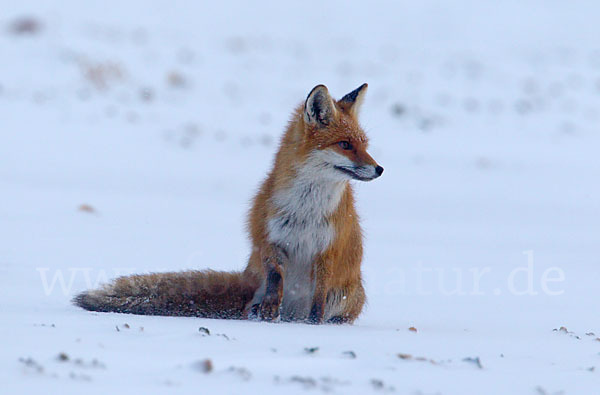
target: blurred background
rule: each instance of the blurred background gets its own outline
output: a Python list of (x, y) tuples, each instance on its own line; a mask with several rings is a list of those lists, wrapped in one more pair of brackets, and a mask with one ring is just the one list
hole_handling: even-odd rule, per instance
[[(323, 82), (338, 99), (366, 81), (370, 88), (360, 118), (371, 141), (370, 153), (386, 170), (382, 178), (356, 187), (366, 237), (364, 271), (369, 304), (358, 326), (390, 329), (412, 325), (440, 330), (471, 328), (531, 329), (531, 335), (569, 321), (583, 331), (599, 326), (596, 312), (600, 274), (599, 240), (600, 50), (597, 1), (501, 1), (303, 1), (297, 2), (67, 1), (0, 1), (0, 253), (1, 293), (15, 321), (33, 314), (81, 314), (68, 304), (72, 294), (122, 273), (207, 268), (232, 270), (244, 267), (249, 247), (243, 226), (250, 199), (269, 169), (280, 136), (293, 110), (314, 86)], [(517, 267), (526, 267), (533, 256), (532, 280), (519, 274), (515, 285), (524, 295), (509, 291), (506, 280)], [(559, 267), (565, 278), (551, 285), (557, 296), (547, 294), (541, 284), (544, 271)], [(58, 272), (65, 275), (49, 293), (40, 276), (41, 267), (51, 280)], [(475, 295), (471, 271), (489, 269)], [(428, 268), (421, 280), (415, 267)]]

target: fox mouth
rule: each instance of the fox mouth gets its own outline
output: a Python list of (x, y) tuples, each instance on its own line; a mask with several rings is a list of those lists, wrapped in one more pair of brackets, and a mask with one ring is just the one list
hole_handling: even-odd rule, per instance
[(367, 170), (363, 167), (356, 167), (342, 166), (334, 165), (335, 169), (351, 177), (352, 179), (362, 181), (370, 181), (374, 179), (379, 177), (380, 175), (375, 173), (371, 176), (366, 176), (359, 173), (364, 172)]

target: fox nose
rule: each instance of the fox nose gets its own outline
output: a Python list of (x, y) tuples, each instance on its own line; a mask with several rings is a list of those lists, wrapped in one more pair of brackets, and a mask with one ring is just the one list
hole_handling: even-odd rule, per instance
[(383, 167), (379, 166), (378, 165), (375, 169), (376, 174), (379, 176), (383, 173), (384, 169)]

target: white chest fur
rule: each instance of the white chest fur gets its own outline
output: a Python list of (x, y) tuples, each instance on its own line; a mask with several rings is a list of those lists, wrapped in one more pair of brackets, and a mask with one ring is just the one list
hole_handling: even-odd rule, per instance
[(300, 263), (309, 263), (315, 255), (324, 251), (330, 244), (334, 235), (334, 231), (327, 218), (337, 207), (343, 191), (343, 183), (318, 181), (306, 182), (298, 180), (288, 189), (278, 193), (273, 197), (273, 202), (279, 210), (278, 214), (268, 222), (269, 241), (278, 245), (285, 249), (289, 257), (294, 259)]
[(320, 170), (307, 165), (300, 170), (289, 188), (277, 192), (273, 197), (272, 203), (278, 208), (278, 214), (268, 222), (268, 235), (269, 241), (281, 247), (287, 252), (289, 261), (284, 270), (284, 293), (281, 314), (283, 319), (290, 318), (299, 319), (304, 318), (308, 315), (314, 291), (314, 282), (310, 279), (315, 257), (327, 249), (335, 237), (334, 227), (329, 223), (328, 218), (338, 206), (347, 181), (323, 177), (311, 172)]

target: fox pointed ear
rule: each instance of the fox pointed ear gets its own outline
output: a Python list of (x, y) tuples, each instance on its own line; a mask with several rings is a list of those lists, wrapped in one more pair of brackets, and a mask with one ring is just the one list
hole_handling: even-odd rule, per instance
[(337, 116), (337, 111), (333, 100), (330, 95), (326, 86), (322, 85), (318, 85), (311, 90), (306, 100), (304, 108), (304, 120), (307, 124), (317, 126), (325, 126), (331, 123)]
[(361, 106), (368, 88), (368, 84), (364, 83), (359, 87), (346, 95), (338, 102), (341, 107), (348, 112), (356, 117), (357, 117)]

